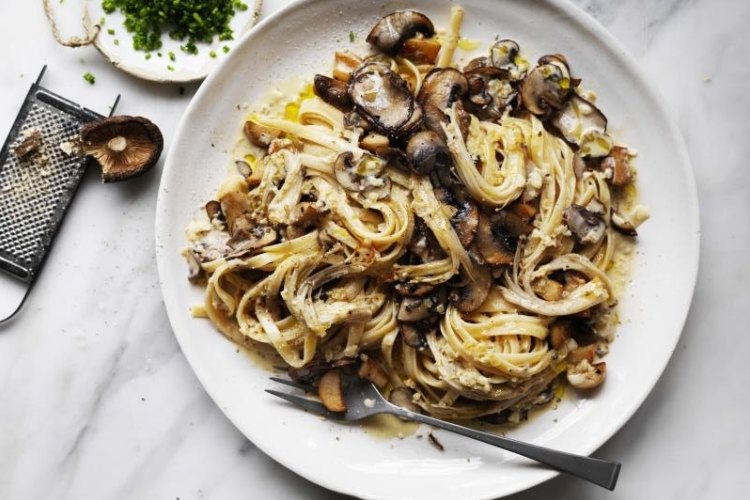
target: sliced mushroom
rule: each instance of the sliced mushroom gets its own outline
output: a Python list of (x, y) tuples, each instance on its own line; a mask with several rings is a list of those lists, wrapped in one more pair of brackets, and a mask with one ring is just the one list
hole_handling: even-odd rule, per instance
[(385, 161), (387, 165), (397, 168), (403, 171), (410, 171), (412, 168), (407, 156), (402, 149), (394, 147), (387, 146), (378, 148), (375, 151), (376, 156)]
[(343, 392), (340, 370), (335, 369), (327, 372), (320, 378), (318, 389), (318, 396), (323, 404), (329, 411), (336, 412), (345, 412), (347, 407)]
[(578, 205), (572, 205), (564, 211), (564, 220), (574, 235), (577, 241), (586, 245), (599, 243), (606, 234), (606, 223), (601, 215), (590, 211), (585, 208)]
[(408, 59), (416, 64), (434, 64), (441, 48), (441, 44), (433, 38), (414, 37), (406, 39), (399, 51), (399, 55)]
[[(233, 250), (232, 255), (248, 252), (264, 247), (275, 242), (278, 236), (276, 231), (272, 228), (268, 226), (256, 225), (251, 226), (239, 223), (239, 220), (235, 225), (235, 231), (228, 243)], [(247, 219), (241, 219), (242, 222)]]
[(401, 302), (397, 316), (397, 320), (404, 322), (414, 322), (422, 320), (428, 317), (430, 313), (429, 305), (424, 297), (405, 297)]
[(414, 391), (406, 387), (401, 386), (392, 390), (388, 398), (391, 403), (404, 409), (416, 413), (420, 413), (421, 411), (420, 407), (413, 401)]
[(508, 39), (504, 39), (495, 43), (490, 49), (490, 62), (495, 67), (507, 71), (512, 81), (518, 81), (524, 78), (529, 64), (519, 58), (520, 51), (520, 47), (515, 41)]
[(390, 146), (390, 141), (388, 137), (384, 135), (373, 132), (369, 132), (360, 140), (359, 145), (361, 148), (365, 149), (374, 154), (377, 150), (381, 148), (385, 148)]
[(428, 174), (434, 170), (446, 169), (450, 169), (453, 164), (452, 157), (450, 151), (439, 135), (431, 130), (425, 130), (412, 135), (407, 144), (406, 151), (407, 158), (409, 163), (416, 172), (423, 174)]
[(451, 68), (435, 68), (426, 75), (423, 81), (417, 100), (422, 106), (425, 115), (424, 122), (427, 128), (439, 134), (442, 139), (445, 135), (441, 125), (448, 121), (445, 110), (468, 91), (468, 83), (465, 76), (458, 70)]
[(30, 157), (39, 151), (43, 145), (44, 141), (41, 129), (36, 128), (23, 131), (21, 135), (22, 137), (20, 141), (14, 146), (13, 151), (14, 153), (19, 159), (24, 160)]
[(155, 165), (158, 160), (163, 148), (163, 137), (158, 127), (145, 117), (115, 116), (94, 121), (83, 125), (80, 130), (81, 145), (83, 152), (94, 157), (101, 166), (103, 182), (114, 182), (128, 179), (143, 174)]
[(435, 326), (422, 323), (399, 323), (399, 332), (404, 341), (405, 344), (413, 348), (421, 350), (425, 349), (427, 346), (426, 336), (436, 330)]
[(459, 196), (456, 196), (445, 188), (436, 188), (435, 193), (436, 197), (440, 202), (454, 207), (456, 210), (451, 219), (451, 223), (462, 245), (467, 248), (471, 245), (474, 239), (479, 221), (479, 210), (477, 206), (466, 193), (459, 191)]
[(263, 149), (268, 148), (272, 141), (281, 137), (282, 133), (280, 130), (272, 129), (249, 120), (244, 123), (243, 131), (246, 137), (250, 142), (252, 144)]
[(568, 362), (576, 364), (584, 360), (588, 361), (589, 363), (593, 363), (597, 347), (594, 343), (588, 345), (576, 348), (570, 351), (566, 357), (566, 359)]
[(486, 67), (490, 65), (490, 59), (485, 56), (480, 56), (482, 57), (477, 57), (471, 60), (464, 66), (463, 71), (465, 73), (470, 72), (475, 69), (480, 68)]
[(549, 327), (549, 342), (553, 349), (560, 350), (566, 345), (571, 338), (572, 334), (572, 325), (570, 320), (566, 318), (557, 318)]
[(616, 229), (624, 235), (634, 237), (638, 235), (636, 227), (632, 221), (613, 208), (611, 211), (611, 215), (610, 219), (614, 228)]
[(361, 365), (357, 373), (359, 377), (369, 380), (379, 388), (382, 388), (390, 382), (387, 374), (380, 365), (371, 358), (367, 358)]
[(468, 280), (465, 285), (452, 291), (450, 296), (451, 300), (458, 310), (465, 313), (469, 313), (478, 309), (485, 301), (489, 293), (491, 285), (491, 274), (484, 269), (479, 269), (475, 276), (474, 281)]
[(194, 251), (191, 249), (186, 253), (186, 258), (188, 265), (188, 280), (192, 283), (197, 283), (201, 281), (204, 276), (203, 268), (201, 267), (200, 260)]
[(421, 219), (417, 218), (415, 224), (412, 236), (407, 245), (407, 250), (422, 260), (422, 262), (430, 262), (438, 259), (444, 257), (444, 253), (432, 232)]
[(617, 186), (623, 186), (632, 182), (632, 173), (629, 164), (629, 155), (627, 147), (617, 146), (613, 146), (608, 156), (603, 159), (600, 164), (600, 169), (612, 172), (610, 177), (612, 185)]
[(367, 154), (363, 155), (357, 163), (353, 163), (353, 154), (349, 152), (343, 152), (337, 157), (333, 167), (335, 178), (344, 189), (378, 199), (386, 198), (390, 193), (391, 184), (390, 180), (386, 175), (382, 175), (387, 163), (380, 158)]
[(343, 122), (344, 127), (348, 129), (360, 128), (364, 131), (368, 131), (372, 128), (370, 124), (367, 120), (363, 118), (361, 114), (355, 110), (352, 110), (345, 114)]
[(389, 54), (395, 54), (406, 40), (420, 33), (430, 38), (434, 33), (434, 26), (428, 17), (418, 11), (410, 10), (403, 10), (394, 12), (384, 17), (376, 23), (366, 38), (367, 42), (383, 52)]
[(597, 157), (607, 155), (611, 147), (611, 140), (606, 137), (607, 120), (604, 114), (592, 103), (573, 92), (563, 107), (554, 113), (550, 119), (550, 123), (557, 128), (567, 141), (581, 148), (579, 154), (585, 157), (592, 156)]
[(348, 110), (351, 106), (351, 99), (348, 92), (348, 87), (346, 83), (323, 75), (317, 74), (314, 78), (314, 83), (313, 87), (315, 94), (325, 102), (341, 110)]
[(415, 124), (410, 122), (415, 111), (415, 101), (406, 81), (383, 64), (375, 62), (370, 62), (365, 64), (353, 74), (349, 83), (348, 92), (359, 114), (379, 133), (394, 136), (400, 135)]
[(606, 362), (601, 362), (593, 365), (586, 360), (584, 360), (567, 368), (566, 377), (570, 385), (578, 389), (592, 389), (600, 385), (604, 380), (606, 376)]
[(507, 210), (502, 210), (491, 214), (481, 212), (477, 229), (476, 239), (477, 247), (485, 262), (495, 265), (512, 263), (516, 252), (519, 237), (528, 235), (534, 228), (516, 214)]
[(205, 211), (210, 221), (217, 220), (224, 223), (225, 219), (221, 206), (219, 202), (215, 200), (211, 200), (205, 204)]
[(520, 91), (522, 101), (527, 110), (535, 115), (545, 115), (553, 109), (560, 109), (570, 93), (570, 76), (566, 67), (562, 64), (547, 63), (539, 65), (529, 72), (521, 82)]
[(394, 290), (400, 295), (404, 297), (422, 297), (430, 293), (434, 290), (434, 286), (422, 283), (398, 283), (394, 286)]
[(470, 110), (481, 119), (498, 119), (502, 117), (505, 111), (511, 107), (518, 93), (511, 83), (509, 73), (493, 66), (477, 68), (465, 73), (468, 83), (468, 103), (471, 103)]

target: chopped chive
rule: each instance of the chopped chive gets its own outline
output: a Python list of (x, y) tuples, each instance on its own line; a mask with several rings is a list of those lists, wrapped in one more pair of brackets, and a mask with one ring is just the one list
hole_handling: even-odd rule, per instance
[(95, 83), (95, 77), (92, 73), (88, 72), (87, 72), (83, 75), (83, 79), (92, 85)]

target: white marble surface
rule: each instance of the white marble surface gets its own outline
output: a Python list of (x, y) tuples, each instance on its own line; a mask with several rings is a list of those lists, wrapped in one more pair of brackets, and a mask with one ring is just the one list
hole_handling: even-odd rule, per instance
[[(37, 286), (19, 318), (0, 330), (0, 499), (51, 499), (338, 498), (275, 464), (242, 436), (205, 394), (177, 346), (161, 301), (154, 258), (153, 217), (161, 165), (143, 178), (118, 185), (101, 185), (94, 170), (86, 175)], [(639, 411), (597, 454), (624, 462), (621, 480), (611, 498), (710, 499), (746, 498), (750, 489), (750, 437), (745, 416), (750, 407), (750, 372), (743, 366), (750, 340), (742, 319), (750, 303), (745, 284), (750, 277), (750, 223), (745, 219), (750, 211), (749, 114), (750, 4), (744, 1), (577, 0), (578, 4), (611, 30), (641, 63), (673, 111), (686, 140), (698, 182), (703, 233), (701, 268), (691, 311), (681, 341), (662, 379)], [(67, 49), (56, 45), (48, 31), (40, 2), (0, 2), (0, 137), (5, 137), (28, 87), (43, 64), (50, 64), (44, 85), (103, 113), (118, 92), (124, 94), (118, 113), (147, 115), (159, 123), (168, 144), (182, 113), (196, 87), (165, 86), (140, 82), (110, 67), (93, 48)], [(601, 498), (604, 491), (579, 481), (562, 476), (514, 498)], [(0, 310), (8, 307), (11, 293), (0, 285)], [(80, 76), (88, 70), (98, 77), (91, 87)], [(266, 0), (265, 14), (287, 2)], [(63, 8), (74, 8), (75, 1), (66, 0)]]

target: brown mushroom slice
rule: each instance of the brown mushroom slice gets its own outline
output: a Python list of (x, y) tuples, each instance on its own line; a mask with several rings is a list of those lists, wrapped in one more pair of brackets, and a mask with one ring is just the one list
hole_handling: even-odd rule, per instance
[(205, 211), (210, 221), (217, 220), (224, 223), (225, 219), (221, 206), (219, 202), (215, 200), (211, 200), (205, 204)]
[(373, 132), (368, 132), (359, 142), (359, 146), (364, 149), (374, 154), (377, 150), (381, 148), (385, 148), (390, 146), (390, 141), (388, 137), (384, 135)]
[(586, 245), (598, 244), (606, 234), (606, 223), (601, 215), (590, 211), (585, 208), (578, 205), (572, 205), (564, 211), (564, 218), (565, 222), (579, 243)]
[(318, 396), (323, 404), (329, 411), (336, 412), (344, 412), (348, 409), (344, 397), (340, 371), (336, 368), (325, 373), (320, 379), (318, 387)]
[(490, 49), (490, 56), (489, 60), (494, 67), (507, 71), (511, 80), (516, 81), (523, 79), (526, 73), (528, 64), (520, 58), (520, 48), (517, 42), (509, 39), (503, 39), (495, 43)]
[(147, 118), (121, 115), (97, 120), (83, 125), (80, 130), (81, 144), (83, 152), (94, 157), (101, 166), (103, 182), (114, 182), (128, 179), (143, 174), (155, 165), (159, 158), (163, 148), (163, 137), (158, 127)]
[(617, 146), (613, 146), (608, 156), (603, 159), (600, 164), (600, 169), (604, 171), (609, 171), (612, 185), (617, 186), (623, 186), (632, 182), (632, 173), (629, 164), (629, 153), (627, 147)]
[(186, 254), (186, 258), (188, 265), (188, 280), (192, 283), (199, 283), (204, 276), (203, 268), (202, 268), (199, 257), (195, 253), (191, 248)]
[(429, 305), (425, 297), (405, 297), (400, 304), (397, 316), (397, 320), (404, 322), (416, 322), (424, 319), (428, 317), (430, 313)]
[(428, 174), (435, 170), (448, 169), (453, 165), (453, 161), (450, 151), (439, 135), (431, 130), (424, 130), (412, 135), (407, 144), (406, 149), (407, 158), (409, 163), (416, 172), (423, 174)]
[(415, 349), (422, 350), (427, 347), (427, 343), (426, 336), (436, 330), (434, 326), (423, 324), (425, 323), (399, 323), (399, 332), (405, 344)]
[(457, 309), (464, 313), (469, 313), (478, 309), (485, 301), (489, 293), (491, 285), (491, 274), (484, 269), (480, 269), (476, 274), (474, 281), (468, 280), (465, 285), (452, 291), (451, 296), (451, 300)]
[(420, 33), (430, 38), (435, 32), (433, 24), (427, 16), (415, 10), (402, 10), (391, 13), (379, 20), (371, 30), (366, 39), (367, 42), (386, 54), (395, 54), (406, 40)]
[(404, 297), (422, 297), (431, 293), (432, 293), (435, 287), (432, 285), (421, 283), (398, 283), (394, 286), (394, 290), (400, 295)]
[(388, 135), (399, 135), (401, 128), (408, 124), (412, 117), (415, 107), (414, 99), (405, 80), (385, 66), (379, 63), (367, 63), (352, 75), (348, 89), (349, 94), (359, 114), (369, 122), (377, 132)]
[(335, 160), (333, 169), (336, 180), (346, 190), (362, 194), (368, 197), (373, 196), (377, 199), (385, 198), (390, 195), (391, 181), (386, 175), (382, 175), (386, 165), (385, 161), (372, 155), (364, 154), (356, 164), (353, 161), (353, 154), (349, 152), (342, 152)]
[(512, 264), (517, 247), (519, 237), (528, 235), (534, 228), (514, 213), (506, 210), (502, 210), (491, 214), (481, 212), (476, 235), (476, 241), (477, 247), (485, 262), (495, 265), (506, 264)]
[[(580, 146), (585, 142), (594, 140), (606, 134), (607, 120), (605, 116), (594, 104), (575, 93), (571, 93), (570, 97), (562, 108), (553, 114), (550, 119), (550, 123), (557, 128), (566, 140), (571, 143)], [(602, 156), (598, 155), (582, 154), (582, 156)]]
[(559, 350), (566, 346), (572, 335), (572, 325), (570, 320), (566, 318), (557, 318), (549, 327), (549, 334), (548, 338), (551, 346), (554, 350)]
[(610, 219), (614, 228), (624, 235), (634, 237), (638, 235), (636, 227), (631, 220), (624, 216), (620, 212), (613, 208), (611, 211), (611, 215)]
[(388, 376), (384, 369), (375, 361), (371, 358), (367, 358), (360, 366), (357, 374), (361, 378), (367, 379), (379, 388), (385, 387), (389, 382)]
[(268, 148), (272, 141), (281, 137), (282, 133), (280, 130), (272, 129), (249, 120), (245, 122), (243, 129), (244, 134), (251, 144), (263, 149)]
[(256, 225), (245, 227), (241, 227), (245, 224), (236, 223), (234, 234), (227, 243), (233, 250), (230, 255), (234, 256), (262, 248), (275, 242), (278, 236), (277, 231), (268, 226)]
[(468, 82), (462, 72), (452, 68), (435, 68), (426, 75), (423, 81), (417, 100), (422, 107), (425, 115), (424, 122), (427, 128), (439, 134), (442, 139), (445, 135), (441, 125), (449, 120), (444, 111), (468, 91)]
[(518, 93), (510, 81), (509, 72), (491, 66), (477, 68), (465, 74), (469, 85), (468, 92), (468, 102), (472, 105), (471, 110), (481, 119), (500, 119), (504, 113), (513, 103)]
[(403, 171), (408, 171), (412, 169), (407, 156), (402, 149), (394, 147), (387, 146), (378, 148), (375, 151), (375, 155), (385, 161), (387, 165), (397, 168)]
[(44, 139), (41, 131), (37, 128), (23, 130), (21, 134), (21, 139), (13, 148), (14, 155), (22, 160), (29, 158), (40, 150), (44, 143)]
[(351, 106), (351, 99), (348, 92), (348, 87), (346, 83), (323, 75), (317, 74), (314, 78), (314, 82), (313, 87), (315, 94), (325, 102), (341, 110), (348, 110)]
[(414, 37), (406, 39), (399, 51), (399, 55), (408, 59), (416, 64), (425, 64), (434, 65), (442, 45), (433, 38)]
[(535, 115), (546, 115), (552, 109), (560, 109), (570, 93), (570, 76), (565, 66), (561, 64), (548, 63), (539, 65), (529, 72), (521, 82), (520, 91), (522, 102), (528, 111)]
[(474, 240), (479, 220), (479, 209), (469, 196), (459, 191), (460, 196), (456, 196), (445, 188), (438, 188), (434, 190), (436, 197), (441, 203), (449, 205), (456, 209), (450, 220), (453, 227), (463, 247), (468, 249)]
[(577, 389), (584, 389), (582, 390), (592, 389), (600, 385), (604, 380), (606, 376), (606, 363), (602, 362), (595, 364), (591, 364), (586, 359), (576, 364), (567, 367), (566, 377), (570, 385)]

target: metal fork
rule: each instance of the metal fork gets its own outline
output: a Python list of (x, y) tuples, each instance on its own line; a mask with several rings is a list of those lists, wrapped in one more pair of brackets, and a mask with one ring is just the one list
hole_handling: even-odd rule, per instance
[[(322, 403), (300, 396), (270, 389), (265, 389), (268, 393), (290, 402), (312, 413), (334, 420), (357, 421), (373, 415), (385, 413), (420, 422), (483, 442), (526, 457), (549, 466), (554, 469), (576, 476), (610, 490), (615, 488), (621, 466), (620, 463), (571, 454), (464, 427), (459, 425), (407, 410), (391, 403), (384, 398), (373, 384), (364, 380), (356, 380), (344, 388), (344, 396), (348, 410), (342, 414), (328, 411)], [(289, 380), (275, 377), (270, 377), (273, 381), (308, 392), (315, 392), (314, 387)]]

